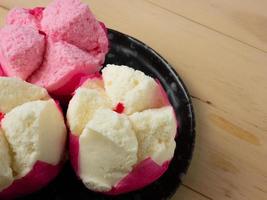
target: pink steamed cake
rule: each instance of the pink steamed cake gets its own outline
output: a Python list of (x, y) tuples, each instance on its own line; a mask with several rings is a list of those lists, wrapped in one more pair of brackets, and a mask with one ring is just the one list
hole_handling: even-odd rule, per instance
[(59, 173), (62, 167), (62, 162), (57, 165), (53, 165), (45, 163), (46, 162), (37, 161), (33, 168), (27, 175), (20, 179), (16, 180), (7, 188), (1, 192), (0, 193), (0, 199), (5, 200), (13, 199), (28, 194), (30, 194), (39, 190), (45, 186), (55, 178)]
[(77, 46), (82, 49), (89, 51), (94, 54), (101, 53), (99, 52), (106, 53), (108, 50), (108, 43), (106, 35), (99, 22), (97, 21), (87, 5), (82, 3), (78, 0), (56, 0), (52, 3), (44, 10), (41, 25), (42, 30), (50, 37), (52, 41), (58, 41), (62, 40)]
[(42, 62), (42, 59), (45, 48), (45, 41), (44, 36), (38, 33), (38, 31), (30, 26), (25, 25), (21, 26), (17, 25), (7, 25), (0, 30), (0, 61), (2, 68), (4, 72), (7, 76), (17, 77), (26, 80), (30, 74), (38, 68)]
[(33, 9), (18, 8), (14, 8), (9, 12), (7, 17), (6, 20), (6, 24), (21, 25), (29, 25), (33, 27), (33, 28), (40, 29), (40, 23), (42, 16), (42, 12), (44, 9), (45, 8), (38, 7)]
[(100, 69), (100, 65), (99, 61), (98, 56), (93, 56), (87, 52), (82, 50), (75, 46), (63, 41), (60, 41), (55, 43), (49, 43), (47, 51), (45, 56), (45, 60), (42, 66), (33, 75), (28, 81), (32, 83), (47, 88), (50, 92), (60, 88), (68, 82), (71, 78), (77, 74), (85, 73), (88, 74), (94, 73)]
[[(39, 48), (39, 51), (34, 47), (32, 51), (37, 50), (41, 55), (37, 53), (22, 57), (24, 65), (9, 65), (12, 60), (4, 54), (0, 57), (0, 63), (4, 72), (2, 74), (0, 65), (0, 75), (12, 76), (19, 77), (24, 80), (46, 87), (49, 91), (58, 96), (62, 95), (67, 96), (73, 92), (76, 87), (74, 84), (71, 84), (73, 89), (67, 88), (73, 79), (78, 85), (82, 79), (91, 73), (96, 73), (104, 62), (106, 53), (108, 52), (108, 45), (107, 30), (104, 24), (97, 21), (86, 4), (81, 3), (79, 0), (56, 0), (45, 8), (38, 7), (33, 9), (15, 8), (10, 11), (6, 20), (7, 26), (27, 26), (32, 28), (44, 38), (49, 45), (42, 44), (46, 47)], [(24, 45), (29, 43), (33, 37), (25, 33), (24, 42), (16, 41), (13, 45), (20, 43), (13, 50), (17, 62), (17, 58), (21, 59), (19, 55), (23, 55), (26, 48)], [(12, 35), (11, 31), (6, 31), (0, 41), (4, 47), (8, 45), (4, 38)], [(31, 66), (35, 61), (38, 65)], [(44, 50), (46, 52), (43, 56)], [(71, 55), (73, 53), (76, 55)]]
[(1, 65), (0, 66), (0, 76), (4, 76), (4, 73), (3, 73)]

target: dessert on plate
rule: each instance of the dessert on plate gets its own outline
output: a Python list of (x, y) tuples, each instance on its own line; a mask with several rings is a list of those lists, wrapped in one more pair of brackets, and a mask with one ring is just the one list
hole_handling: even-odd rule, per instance
[(70, 95), (85, 77), (100, 70), (104, 61), (106, 53), (108, 52), (108, 40), (104, 23), (98, 22), (87, 5), (82, 3), (78, 0), (55, 0), (45, 8), (38, 7), (33, 9), (15, 8), (10, 11), (7, 17), (5, 26), (0, 29), (0, 67), (4, 74), (6, 76), (19, 78), (26, 81), (46, 88), (51, 94), (60, 95)]
[(48, 184), (51, 180), (55, 178), (59, 172), (62, 164), (62, 158), (65, 151), (66, 129), (63, 115), (55, 101), (50, 97), (45, 89), (31, 84), (15, 78), (4, 77), (0, 77), (0, 167), (0, 199), (10, 199), (37, 191)]
[(177, 124), (173, 109), (168, 100), (164, 91), (156, 81), (142, 72), (125, 66), (108, 65), (102, 71), (102, 75), (98, 74), (89, 78), (77, 89), (69, 104), (67, 112), (67, 120), (70, 130), (70, 157), (74, 169), (87, 188), (91, 190), (111, 195), (115, 195), (132, 191), (142, 188), (158, 179), (168, 168), (169, 163), (173, 156), (176, 144), (174, 139), (176, 135)]
[(110, 195), (116, 195), (140, 189), (155, 181), (165, 173), (173, 156), (176, 145), (175, 140), (177, 129), (177, 123), (174, 111), (168, 100), (166, 93), (159, 82), (139, 71), (126, 66), (108, 65), (99, 73), (108, 51), (108, 41), (106, 27), (95, 18), (88, 6), (77, 0), (55, 0), (45, 8), (38, 7), (33, 9), (15, 8), (10, 11), (6, 19), (6, 25), (0, 31), (0, 199), (8, 199), (32, 193), (47, 185), (58, 173), (62, 165), (66, 136), (66, 129), (62, 113), (58, 105), (49, 95), (68, 101), (67, 97), (72, 96), (68, 106), (67, 115), (67, 120), (70, 131), (69, 147), (71, 163), (77, 175), (88, 189)]

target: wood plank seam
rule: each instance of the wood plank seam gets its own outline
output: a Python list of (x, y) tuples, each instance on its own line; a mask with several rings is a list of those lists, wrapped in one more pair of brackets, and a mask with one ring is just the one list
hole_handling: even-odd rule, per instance
[(9, 8), (2, 5), (0, 5), (0, 9), (1, 8), (5, 10), (11, 10)]
[(212, 102), (208, 100), (204, 100), (199, 97), (191, 95), (190, 96), (191, 98), (201, 101), (201, 102), (209, 105), (214, 106)]
[(183, 18), (187, 20), (189, 20), (189, 21), (204, 27), (210, 30), (225, 36), (226, 37), (230, 38), (241, 43), (245, 45), (253, 48), (258, 50), (259, 51), (266, 53), (267, 53), (267, 51), (264, 50), (257, 47), (246, 42), (234, 37), (230, 35), (217, 30), (213, 28), (206, 25), (200, 23), (190, 18), (173, 11), (169, 9), (163, 7), (155, 3), (150, 0), (143, 0), (155, 6), (160, 8), (173, 14)]
[(182, 183), (181, 185), (194, 192), (205, 198), (209, 200), (214, 200), (212, 198), (196, 190), (189, 186)]
[[(207, 104), (211, 106), (219, 111), (220, 111), (226, 114), (229, 114), (229, 112), (214, 105), (211, 101), (202, 99), (202, 98), (195, 96), (191, 94), (190, 93), (190, 97), (194, 100), (199, 101), (204, 104)], [(265, 132), (267, 131), (267, 129), (265, 129), (249, 121), (247, 121), (240, 119), (243, 121), (248, 124), (249, 124), (260, 131)]]

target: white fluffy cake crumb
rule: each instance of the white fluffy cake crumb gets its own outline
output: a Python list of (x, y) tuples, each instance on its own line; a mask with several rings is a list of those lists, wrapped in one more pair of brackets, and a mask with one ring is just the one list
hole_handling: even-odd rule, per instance
[(136, 137), (131, 125), (131, 124), (126, 115), (117, 113), (107, 109), (100, 109), (95, 112), (94, 117), (89, 121), (80, 137), (80, 167), (82, 180), (86, 184), (88, 188), (95, 189), (98, 191), (109, 191), (117, 182), (131, 171), (133, 166), (137, 161), (137, 155), (138, 145)]
[(158, 85), (154, 79), (146, 75), (142, 71), (135, 70), (126, 66), (108, 65), (102, 71), (103, 78), (106, 91), (107, 94), (111, 99), (114, 107), (120, 102), (125, 105), (125, 114), (131, 114), (135, 112), (139, 112), (151, 108), (157, 108), (162, 106), (163, 102), (162, 97), (160, 93)]
[(13, 179), (13, 175), (11, 167), (11, 158), (9, 150), (8, 143), (7, 143), (4, 135), (1, 129), (0, 130), (0, 191), (6, 188), (12, 183)]
[(70, 129), (72, 133), (76, 135), (80, 135), (88, 121), (93, 117), (95, 111), (100, 108), (111, 108), (112, 106), (110, 101), (105, 94), (103, 90), (99, 89), (93, 89), (79, 88), (76, 92), (74, 96), (69, 103), (69, 107), (67, 113), (67, 117)]
[(162, 93), (160, 85), (153, 79), (142, 72), (125, 66), (108, 65), (102, 71), (102, 79), (89, 79), (78, 89), (70, 102), (67, 114), (68, 123), (73, 134), (79, 137), (79, 175), (86, 187), (92, 190), (102, 192), (108, 191), (127, 175), (131, 172), (131, 169), (146, 159), (150, 158), (160, 166), (172, 159), (176, 145), (174, 138), (176, 134), (177, 124), (173, 109), (168, 103), (167, 97)]
[(21, 80), (14, 78), (1, 77), (0, 80), (0, 112), (6, 113), (8, 112), (15, 107), (24, 103), (31, 101), (48, 99), (49, 97), (47, 91), (43, 88), (33, 85)]
[(13, 169), (16, 174), (17, 178), (22, 177), (27, 174), (38, 160), (49, 164), (56, 165), (60, 160), (64, 146), (66, 134), (66, 130), (63, 117), (59, 111), (54, 101), (52, 99), (47, 101), (32, 101), (16, 107), (8, 113), (7, 113), (2, 121), (2, 128), (9, 144), (13, 156), (14, 154), (13, 163)]
[(139, 162), (149, 157), (154, 158), (152, 159), (160, 165), (165, 161), (172, 158), (176, 145), (174, 139), (176, 132), (176, 121), (174, 115), (173, 110), (171, 106), (167, 106), (162, 108), (156, 109), (152, 109), (146, 110), (142, 112), (135, 113), (129, 117), (135, 131), (138, 141), (139, 146), (138, 151), (138, 156)]
[(96, 78), (89, 79), (82, 84), (81, 88), (92, 89), (103, 91), (104, 89), (104, 84), (102, 79), (96, 77)]

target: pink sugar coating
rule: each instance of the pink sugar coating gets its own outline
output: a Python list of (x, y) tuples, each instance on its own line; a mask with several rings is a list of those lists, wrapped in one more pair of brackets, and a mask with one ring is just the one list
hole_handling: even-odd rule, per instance
[(10, 186), (1, 192), (0, 193), (0, 199), (3, 200), (13, 199), (17, 197), (26, 195), (37, 191), (44, 187), (56, 177), (60, 171), (62, 167), (61, 163), (57, 165), (54, 166), (40, 161), (37, 161), (32, 170), (25, 176), (20, 179), (14, 181), (11, 186)]
[(44, 87), (50, 92), (55, 91), (62, 87), (67, 83), (75, 76), (78, 74), (89, 74), (94, 73), (100, 69), (101, 67), (99, 62), (103, 60), (101, 58), (105, 56), (100, 54), (97, 56), (93, 56), (87, 52), (84, 51), (75, 46), (63, 41), (58, 42), (54, 43), (50, 41), (48, 42), (48, 46), (43, 65), (32, 75), (28, 81), (39, 86)]
[(41, 64), (44, 51), (45, 47), (45, 43), (44, 36), (38, 33), (38, 31), (34, 29), (30, 26), (24, 25), (25, 26), (13, 25), (7, 25), (0, 30), (0, 61), (2, 69), (7, 76), (17, 77), (26, 80), (29, 75), (33, 73)]
[(6, 19), (6, 24), (23, 25), (28, 25), (34, 27), (32, 28), (40, 29), (40, 23), (42, 16), (42, 11), (45, 9), (41, 7), (38, 7), (33, 9), (18, 8), (14, 8), (11, 10), (9, 12)]
[(87, 5), (80, 2), (80, 0), (56, 0), (49, 4), (43, 12), (43, 17), (41, 23), (41, 30), (45, 32), (54, 42), (62, 40), (77, 46), (78, 47), (87, 51), (98, 53), (107, 53), (108, 49), (108, 40), (105, 33), (103, 29), (99, 23), (95, 18), (91, 11)]
[[(111, 191), (103, 193), (109, 195), (116, 195), (136, 190), (140, 189), (150, 184), (155, 181), (161, 176), (164, 174), (164, 173), (168, 168), (170, 161), (165, 161), (161, 166), (159, 165), (154, 161), (150, 158), (147, 158), (136, 165), (130, 173), (120, 181), (119, 182), (115, 187), (113, 187)], [(70, 159), (72, 166), (76, 173), (79, 178), (80, 173), (79, 160), (79, 136), (77, 136), (72, 133), (70, 133), (69, 142), (69, 147)]]

